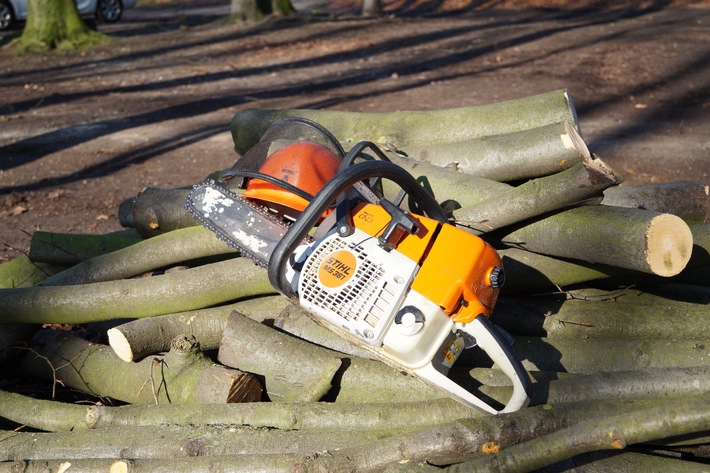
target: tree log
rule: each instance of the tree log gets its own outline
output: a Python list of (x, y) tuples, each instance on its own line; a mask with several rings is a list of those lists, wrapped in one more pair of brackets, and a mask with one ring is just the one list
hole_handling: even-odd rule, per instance
[(255, 295), (273, 294), (274, 290), (268, 281), (266, 271), (244, 257), (229, 260), (147, 278), (103, 282), (81, 285), (36, 287), (0, 290), (0, 324), (25, 323), (84, 323), (123, 318), (141, 318), (203, 308)]
[(545, 336), (549, 338), (606, 338), (691, 340), (701, 338), (710, 338), (710, 330), (707, 307), (696, 303), (684, 302), (649, 295), (633, 297), (630, 290), (629, 297), (623, 297), (623, 292), (617, 293), (616, 298), (611, 294), (608, 300), (556, 300), (550, 297), (543, 298), (499, 297), (492, 319), (498, 325), (515, 335)]
[(417, 160), (443, 167), (451, 167), (464, 173), (502, 182), (523, 180), (553, 174), (567, 169), (580, 161), (580, 157), (571, 140), (566, 122), (559, 122), (514, 132), (485, 136), (464, 141), (415, 145), (402, 144), (397, 152)]
[(399, 148), (430, 143), (455, 142), (525, 130), (549, 124), (567, 121), (577, 126), (578, 122), (572, 101), (566, 89), (488, 105), (426, 111), (403, 111), (388, 113), (364, 113), (322, 110), (291, 109), (287, 110), (244, 109), (236, 113), (231, 122), (231, 132), (236, 151), (241, 155), (255, 145), (269, 126), (278, 119), (294, 116), (308, 118), (324, 126), (346, 147), (363, 140), (382, 144), (386, 143)]
[(142, 236), (147, 238), (180, 228), (199, 225), (199, 223), (190, 212), (183, 207), (191, 188), (185, 188), (165, 189), (148, 187), (142, 190), (138, 195), (123, 202), (119, 208), (119, 221), (122, 226), (133, 228)]
[(687, 266), (693, 268), (710, 267), (710, 223), (706, 223), (704, 224), (691, 225), (690, 228), (693, 238), (693, 246), (691, 259)]
[(43, 281), (41, 285), (74, 285), (128, 278), (179, 263), (221, 254), (236, 254), (236, 250), (230, 247), (222, 240), (216, 237), (214, 233), (201, 226), (193, 226), (171, 231), (155, 237), (141, 241), (125, 248), (97, 256), (79, 263), (66, 270)]
[(299, 453), (301, 457), (319, 452), (332, 451), (376, 441), (381, 436), (378, 432), (359, 431), (285, 431), (266, 429), (239, 428), (223, 426), (160, 426), (156, 427), (101, 429), (53, 433), (31, 433), (17, 432), (5, 437), (0, 444), (0, 461), (55, 459), (115, 459), (147, 460), (151, 459), (172, 460), (201, 456), (205, 457), (229, 455), (239, 456), (244, 463), (252, 456), (263, 462), (268, 457)]
[(122, 249), (141, 241), (141, 237), (133, 229), (109, 233), (104, 235), (82, 234), (71, 234), (35, 231), (32, 236), (28, 255), (32, 261), (69, 265), (73, 265), (96, 256)]
[(228, 319), (218, 357), (220, 363), (263, 376), (266, 394), (271, 401), (296, 402), (319, 401), (331, 389), (331, 382), (341, 366), (341, 359), (313, 345), (301, 342), (294, 338), (284, 335), (237, 312), (233, 312)]
[(299, 338), (303, 339), (320, 346), (348, 355), (363, 358), (373, 358), (373, 355), (363, 349), (358, 347), (321, 325), (315, 322), (302, 307), (295, 305), (289, 303), (279, 314), (274, 321), (274, 327), (284, 331)]
[(425, 402), (353, 403), (325, 403), (321, 402), (297, 403), (275, 403), (259, 402), (232, 404), (131, 404), (120, 406), (93, 405), (88, 406), (38, 399), (14, 393), (0, 391), (0, 416), (19, 424), (46, 431), (72, 431), (90, 429), (134, 428), (168, 426), (228, 426), (288, 430), (371, 430), (383, 432), (443, 423), (464, 418), (486, 416), (482, 412), (468, 408), (448, 398), (437, 399)]
[(86, 423), (87, 407), (80, 405), (34, 398), (0, 390), (0, 417), (31, 428), (53, 432), (83, 430), (88, 428)]
[[(703, 366), (675, 368), (648, 368), (625, 371), (598, 372), (587, 374), (533, 371), (529, 373), (533, 380), (531, 405), (553, 404), (610, 399), (645, 399), (681, 396), (693, 396), (706, 393), (710, 390), (710, 368)], [(477, 383), (484, 383), (479, 389), (483, 393), (499, 401), (508, 400), (512, 392), (512, 383), (499, 369), (475, 368), (465, 374), (455, 366), (451, 376), (462, 384), (473, 379)]]
[[(444, 168), (397, 155), (391, 152), (386, 155), (391, 161), (404, 169), (408, 172), (427, 189), (431, 192), (440, 203), (449, 200), (455, 201), (461, 207), (470, 206), (482, 202), (511, 189), (510, 185), (487, 179), (462, 173), (450, 168)], [(384, 186), (386, 196), (395, 196), (401, 188), (385, 179)]]
[(582, 206), (555, 214), (502, 235), (501, 239), (505, 244), (548, 255), (581, 260), (645, 272), (666, 277), (673, 276), (681, 272), (690, 260), (693, 242), (692, 234), (687, 224), (674, 215), (642, 210), (607, 206)]
[[(302, 390), (308, 387), (301, 379), (307, 379), (314, 376), (310, 371), (314, 369), (308, 360), (312, 357), (321, 360), (321, 364), (328, 363), (332, 360), (337, 360), (343, 366), (327, 380), (333, 386), (326, 399), (332, 399), (338, 402), (390, 402), (394, 400), (411, 402), (438, 399), (443, 396), (440, 392), (428, 386), (413, 376), (405, 375), (383, 363), (377, 361), (345, 356), (341, 354), (282, 333), (263, 325), (252, 323), (243, 317), (235, 321), (248, 326), (249, 330), (235, 333), (228, 327), (217, 359), (225, 365), (266, 376), (267, 392), (271, 382), (285, 391), (288, 384), (292, 384), (295, 390)], [(324, 388), (326, 381), (320, 380)], [(305, 371), (302, 377), (300, 371)]]
[[(678, 406), (673, 412), (683, 412), (682, 408), (687, 407), (693, 418), (703, 418), (708, 413), (700, 414), (708, 398), (705, 394), (703, 397), (681, 398), (618, 403), (612, 400), (533, 407), (508, 414), (461, 420), (429, 428), (423, 428), (382, 439), (369, 445), (333, 451), (329, 455), (306, 459), (300, 463), (298, 471), (349, 471), (368, 472), (381, 471), (390, 465), (423, 461), (430, 463), (445, 465), (472, 459), (500, 449), (502, 451), (510, 447), (594, 418), (602, 420), (606, 417), (635, 412), (651, 412), (655, 409), (661, 411), (669, 405)], [(691, 430), (690, 421), (683, 427)], [(701, 433), (704, 429), (700, 426), (697, 431)]]
[(491, 455), (449, 468), (451, 472), (461, 471), (494, 472), (498, 473), (536, 470), (579, 454), (592, 451), (624, 449), (629, 445), (647, 442), (654, 440), (706, 431), (710, 425), (710, 397), (706, 394), (681, 403), (674, 403), (640, 411), (620, 414), (603, 419), (588, 421), (509, 447)]
[(172, 340), (180, 334), (189, 334), (198, 340), (203, 350), (218, 349), (224, 334), (224, 330), (230, 313), (235, 310), (257, 321), (262, 321), (267, 318), (274, 318), (282, 307), (291, 303), (280, 295), (274, 295), (249, 299), (226, 305), (212, 308), (138, 319), (111, 328), (107, 332), (109, 343), (119, 358), (127, 362), (139, 360), (147, 356), (168, 351)]
[(616, 267), (579, 261), (564, 260), (515, 248), (497, 250), (502, 259), (506, 274), (506, 281), (501, 293), (508, 295), (515, 294), (529, 295), (539, 291), (557, 291), (562, 287), (602, 279), (619, 276), (626, 276), (636, 273)]
[(65, 265), (51, 264), (33, 261), (28, 256), (24, 255), (0, 264), (0, 288), (11, 288), (30, 287), (65, 269)]
[(263, 473), (283, 473), (300, 457), (296, 454), (289, 454), (277, 455), (269, 454), (235, 455), (215, 455), (154, 459), (118, 459), (120, 457), (95, 459), (76, 459), (72, 458), (37, 460), (18, 460), (14, 462), (0, 462), (0, 472), (17, 473), (44, 473), (55, 472), (78, 473), (94, 473), (98, 472), (117, 473), (164, 473), (187, 472), (241, 472), (248, 473), (257, 471)]
[[(678, 368), (703, 366), (707, 364), (709, 341), (706, 337), (699, 337), (694, 340), (649, 340), (598, 338), (590, 339), (520, 337), (515, 337), (515, 343), (512, 348), (517, 357), (523, 361), (523, 366), (528, 370), (550, 371), (588, 374), (600, 372), (627, 371), (650, 368)], [(456, 363), (460, 366), (491, 366), (482, 350), (465, 350)]]
[(548, 469), (552, 471), (567, 471), (579, 473), (627, 473), (650, 472), (697, 473), (703, 470), (704, 464), (680, 458), (666, 457), (650, 452), (646, 454), (625, 450), (623, 451), (601, 451), (588, 454), (577, 455), (562, 462), (551, 465)]
[(709, 215), (710, 209), (709, 185), (703, 181), (673, 181), (671, 182), (646, 184), (630, 186), (624, 185), (607, 189), (604, 193), (603, 205), (643, 209), (672, 214), (680, 217), (689, 224), (702, 224)]
[(22, 369), (36, 376), (54, 381), (59, 380), (66, 386), (94, 395), (103, 396), (135, 404), (170, 403), (180, 404), (201, 403), (254, 402), (261, 398), (261, 386), (258, 380), (252, 375), (218, 365), (202, 355), (195, 340), (184, 336), (174, 339), (169, 353), (163, 356), (156, 356), (137, 363), (125, 363), (118, 358), (109, 346), (90, 343), (69, 332), (62, 332), (48, 338), (42, 346), (35, 346), (22, 362)]
[(321, 402), (295, 403), (270, 402), (231, 404), (162, 405), (92, 406), (85, 408), (87, 427), (103, 429), (108, 428), (172, 425), (191, 426), (225, 425), (286, 430), (299, 430), (316, 431), (330, 429), (335, 431), (350, 430), (370, 430), (383, 432), (443, 423), (462, 418), (486, 416), (477, 410), (470, 409), (450, 399), (444, 398), (425, 402), (353, 403), (327, 403)]
[(603, 190), (620, 182), (621, 178), (599, 158), (584, 157), (582, 162), (556, 174), (531, 180), (476, 205), (461, 208), (455, 212), (456, 224), (476, 234), (488, 233), (509, 225), (522, 222), (531, 218), (582, 203), (600, 195)]

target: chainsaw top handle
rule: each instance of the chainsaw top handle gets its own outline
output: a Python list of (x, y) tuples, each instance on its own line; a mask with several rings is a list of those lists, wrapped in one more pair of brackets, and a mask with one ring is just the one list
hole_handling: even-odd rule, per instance
[(366, 179), (377, 178), (384, 178), (392, 181), (401, 187), (428, 217), (443, 223), (447, 223), (447, 217), (444, 211), (431, 194), (417, 182), (413, 176), (396, 164), (386, 161), (371, 160), (355, 164), (341, 171), (320, 190), (288, 230), (276, 246), (270, 258), (268, 266), (268, 278), (274, 288), (284, 295), (294, 300), (298, 297), (285, 277), (286, 269), (289, 259), (304, 238), (317, 223), (322, 215), (340, 194), (351, 188), (354, 184)]

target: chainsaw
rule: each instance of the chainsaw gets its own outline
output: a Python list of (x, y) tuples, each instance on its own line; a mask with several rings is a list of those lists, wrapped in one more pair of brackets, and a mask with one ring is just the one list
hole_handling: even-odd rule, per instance
[[(406, 171), (388, 160), (374, 143), (360, 142), (347, 153), (326, 129), (309, 120), (291, 118), (278, 121), (266, 131), (259, 142), (218, 179), (206, 181), (193, 187), (185, 206), (203, 224), (256, 263), (265, 267), (274, 288), (307, 310), (313, 319), (391, 366), (415, 376), (462, 403), (489, 413), (511, 412), (526, 406), (530, 399), (529, 376), (511, 350), (511, 338), (489, 320), (505, 276), (499, 254), (483, 240), (452, 225), (436, 199)], [(464, 348), (479, 346), (513, 382), (513, 395), (501, 409), (464, 388), (447, 375)], [(383, 180), (392, 182), (400, 189), (395, 199), (384, 198)], [(401, 208), (408, 195), (407, 210)]]

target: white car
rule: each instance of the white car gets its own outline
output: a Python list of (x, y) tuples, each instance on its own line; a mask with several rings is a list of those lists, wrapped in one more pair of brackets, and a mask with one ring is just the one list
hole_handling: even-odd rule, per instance
[[(76, 0), (78, 11), (81, 16), (86, 17), (96, 17), (98, 20), (109, 23), (118, 21), (120, 19), (124, 9), (133, 8), (138, 0)], [(28, 0), (0, 0), (0, 31), (8, 29), (18, 20), (25, 20), (27, 17), (27, 6)]]

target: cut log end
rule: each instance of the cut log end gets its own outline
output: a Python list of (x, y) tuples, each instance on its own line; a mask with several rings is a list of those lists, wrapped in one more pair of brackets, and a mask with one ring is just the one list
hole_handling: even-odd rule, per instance
[(109, 344), (119, 358), (127, 362), (133, 362), (134, 356), (130, 343), (122, 332), (115, 328), (107, 330), (107, 333)]
[(689, 228), (681, 218), (671, 214), (661, 214), (651, 220), (646, 234), (647, 242), (647, 249), (646, 258), (650, 271), (660, 276), (669, 277), (677, 275), (685, 268), (691, 257), (693, 242), (693, 237)]
[(261, 384), (256, 377), (248, 373), (244, 373), (240, 376), (237, 376), (233, 378), (227, 401), (229, 403), (244, 403), (257, 402), (261, 401), (263, 389)]

